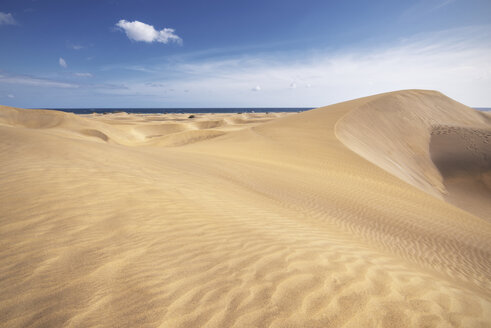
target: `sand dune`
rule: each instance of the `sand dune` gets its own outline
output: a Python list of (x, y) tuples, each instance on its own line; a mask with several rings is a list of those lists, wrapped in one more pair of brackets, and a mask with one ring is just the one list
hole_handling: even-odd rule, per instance
[(489, 117), (433, 91), (410, 90), (372, 96), (296, 114), (196, 114), (193, 119), (184, 114), (139, 115), (122, 113), (80, 116), (52, 111), (39, 111), (0, 107), (0, 318), (4, 327), (87, 326), (146, 327), (491, 327), (491, 258)]
[[(387, 95), (375, 96), (358, 108), (352, 111), (341, 120), (336, 127), (336, 133), (345, 145), (367, 159), (405, 181), (433, 195), (443, 197), (457, 205), (487, 218), (491, 220), (491, 191), (488, 174), (491, 170), (491, 145), (489, 141), (491, 130), (486, 114), (474, 110), (436, 92), (419, 90)], [(456, 178), (453, 173), (458, 166), (461, 187), (454, 188)], [(466, 192), (461, 194), (464, 184), (469, 185)]]

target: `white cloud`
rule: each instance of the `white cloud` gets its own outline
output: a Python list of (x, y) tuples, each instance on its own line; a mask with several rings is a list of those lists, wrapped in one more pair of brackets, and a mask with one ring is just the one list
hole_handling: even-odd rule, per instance
[(261, 89), (262, 88), (258, 85), (256, 86), (250, 90), (254, 91), (260, 91)]
[(64, 68), (67, 68), (67, 64), (65, 60), (61, 57), (59, 59), (59, 65)]
[(70, 48), (74, 50), (80, 50), (86, 47), (83, 46), (81, 45), (70, 45)]
[(13, 17), (11, 13), (6, 13), (0, 12), (0, 25), (16, 25), (17, 23)]
[(157, 42), (166, 44), (170, 42), (182, 43), (182, 39), (174, 33), (174, 29), (170, 28), (165, 28), (159, 31), (154, 28), (154, 26), (150, 25), (137, 21), (130, 22), (125, 20), (121, 20), (115, 25), (124, 31), (129, 39), (135, 41), (147, 42), (148, 43)]
[(294, 82), (293, 81), (290, 85), (290, 88), (296, 88), (297, 86), (298, 85)]
[(77, 88), (78, 86), (73, 84), (44, 79), (37, 78), (28, 76), (18, 75), (0, 75), (0, 84), (15, 84), (28, 86), (45, 87), (68, 88)]
[(92, 77), (94, 76), (90, 73), (74, 73), (75, 76), (80, 77)]
[(16, 97), (12, 94), (8, 94), (7, 97), (12, 99), (12, 98)]

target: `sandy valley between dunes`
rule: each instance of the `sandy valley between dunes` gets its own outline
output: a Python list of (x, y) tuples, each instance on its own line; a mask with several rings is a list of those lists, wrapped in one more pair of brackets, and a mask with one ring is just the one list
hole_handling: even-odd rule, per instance
[(491, 116), (465, 106), (435, 91), (407, 90), (362, 98), (301, 113), (239, 114), (198, 114), (191, 119), (181, 114), (145, 115), (141, 114), (77, 115), (60, 112), (0, 107), (0, 327), (491, 327)]

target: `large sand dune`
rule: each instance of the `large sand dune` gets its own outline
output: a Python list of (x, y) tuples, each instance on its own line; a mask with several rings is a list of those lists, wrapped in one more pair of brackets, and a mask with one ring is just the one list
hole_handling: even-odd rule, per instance
[(194, 119), (182, 114), (140, 115), (122, 113), (79, 116), (65, 113), (0, 107), (0, 326), (11, 327), (468, 327), (491, 327), (491, 235), (490, 118), (433, 91), (410, 90), (371, 96), (297, 114), (196, 114)]

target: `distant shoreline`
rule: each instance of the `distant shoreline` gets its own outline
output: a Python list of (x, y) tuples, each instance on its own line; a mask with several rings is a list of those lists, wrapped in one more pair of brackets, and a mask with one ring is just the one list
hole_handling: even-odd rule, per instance
[(299, 112), (313, 109), (316, 107), (293, 107), (285, 108), (281, 107), (265, 108), (252, 108), (247, 108), (38, 108), (40, 109), (55, 110), (74, 113), (76, 114), (107, 113), (113, 113), (122, 112), (138, 114), (153, 114), (176, 113), (248, 113), (287, 112)]
[[(167, 114), (165, 113), (174, 114), (189, 114), (222, 113), (259, 113), (276, 112), (274, 113), (283, 112), (300, 112), (313, 109), (318, 107), (274, 107), (270, 108), (266, 107), (260, 108), (31, 108), (34, 109), (55, 110), (79, 114), (93, 114), (91, 113), (103, 114), (123, 112), (135, 114)], [(481, 111), (491, 111), (491, 107), (475, 107), (474, 109)]]

